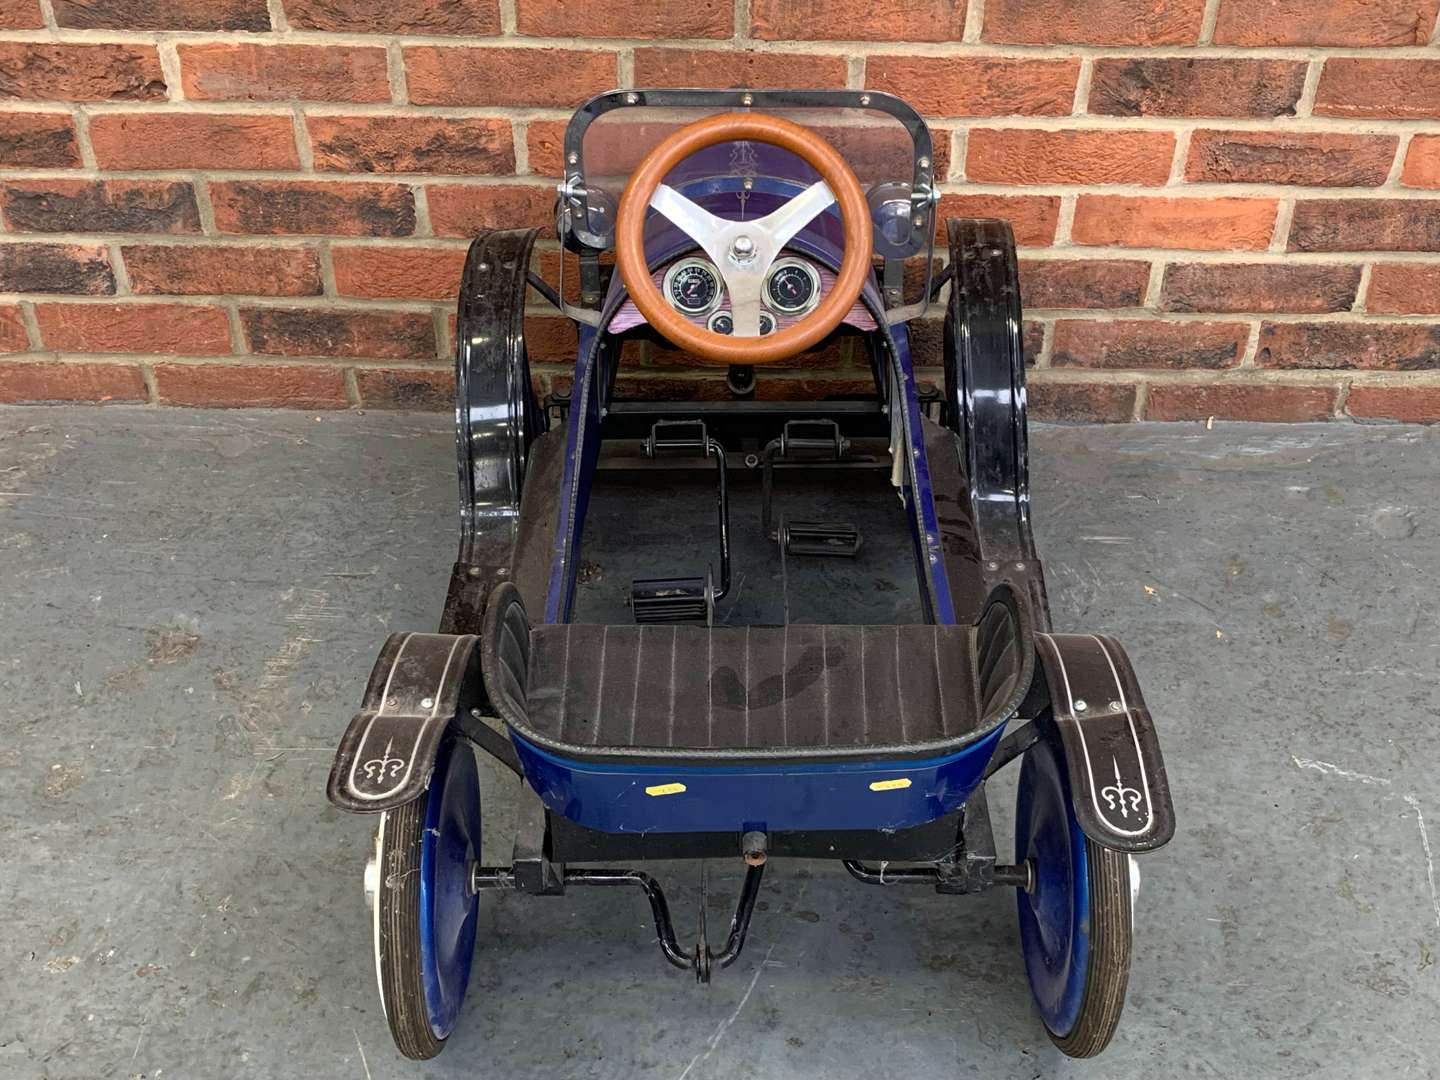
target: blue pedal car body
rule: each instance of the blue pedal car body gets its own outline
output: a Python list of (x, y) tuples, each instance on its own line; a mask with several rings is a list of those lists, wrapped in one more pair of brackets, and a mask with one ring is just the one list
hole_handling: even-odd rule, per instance
[[(1166, 843), (1174, 816), (1155, 730), (1128, 657), (1112, 637), (1052, 632), (1042, 567), (1031, 536), (1018, 269), (1010, 226), (997, 220), (946, 220), (946, 268), (937, 272), (934, 151), (926, 125), (904, 101), (872, 91), (646, 90), (606, 93), (580, 106), (568, 127), (555, 214), (563, 275), (554, 285), (535, 275), (536, 229), (485, 232), (472, 243), (460, 291), (456, 373), (461, 542), (438, 632), (391, 635), (338, 751), (327, 793), (337, 807), (380, 816), (367, 882), (382, 1003), (398, 1049), (414, 1059), (438, 1054), (459, 1015), (475, 947), (478, 902), (488, 889), (557, 896), (574, 887), (625, 886), (645, 893), (665, 961), (705, 982), (740, 957), (770, 859), (832, 859), (866, 885), (927, 887), (944, 896), (1014, 888), (1026, 966), (1042, 1023), (1064, 1053), (1089, 1057), (1107, 1045), (1120, 1015), (1130, 964), (1134, 856)], [(673, 858), (742, 860), (746, 876), (724, 945), (678, 943), (663, 888), (642, 865)], [(578, 349), (572, 376), (540, 393), (525, 345), (525, 307), (532, 293), (574, 321)], [(511, 850), (481, 853), (477, 748), (523, 777), (525, 793)], [(1013, 862), (997, 852), (984, 790), (988, 776), (1021, 759)], [(918, 382), (910, 347), (917, 318), (941, 307), (943, 387)], [(648, 361), (679, 348), (695, 375), (642, 382)]]

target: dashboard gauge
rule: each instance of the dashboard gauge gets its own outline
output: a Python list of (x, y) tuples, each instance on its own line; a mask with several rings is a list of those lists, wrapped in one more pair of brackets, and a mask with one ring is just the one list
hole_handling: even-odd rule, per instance
[(793, 257), (786, 257), (776, 261), (766, 276), (765, 293), (769, 306), (786, 315), (799, 315), (808, 313), (818, 305), (821, 288), (821, 281), (818, 271), (808, 261)]
[(729, 311), (718, 311), (711, 315), (706, 328), (715, 333), (723, 335), (731, 335), (733, 331), (733, 319)]
[(776, 323), (775, 318), (768, 312), (762, 310), (759, 316), (760, 335), (763, 336), (770, 334), (776, 329)]
[(692, 257), (680, 260), (670, 266), (663, 279), (663, 291), (670, 304), (681, 313), (691, 316), (705, 316), (716, 308), (721, 298), (721, 287), (718, 272), (712, 263), (705, 259)]

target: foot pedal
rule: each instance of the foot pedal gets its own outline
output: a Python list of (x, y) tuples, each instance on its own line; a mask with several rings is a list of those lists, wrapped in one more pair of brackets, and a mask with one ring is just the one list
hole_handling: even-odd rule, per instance
[(632, 582), (631, 599), (633, 617), (637, 623), (710, 622), (712, 591), (706, 578), (675, 578), (643, 580)]
[(857, 527), (850, 523), (838, 522), (815, 522), (787, 521), (782, 524), (780, 531), (780, 540), (787, 554), (809, 556), (855, 557), (861, 549), (861, 534)]

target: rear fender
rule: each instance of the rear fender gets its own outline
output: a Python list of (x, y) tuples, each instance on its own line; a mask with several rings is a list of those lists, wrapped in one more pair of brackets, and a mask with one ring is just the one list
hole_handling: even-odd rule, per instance
[(1171, 840), (1174, 830), (1173, 803), (1155, 728), (1128, 657), (1116, 640), (1101, 635), (1035, 634), (1036, 647), (1045, 676), (1068, 773), (1076, 817), (1083, 832), (1100, 846), (1123, 852), (1138, 852), (1156, 849)]
[(476, 635), (397, 633), (389, 636), (372, 670), (360, 712), (355, 715), (341, 740), (327, 786), (327, 796), (333, 805), (350, 812), (373, 813), (394, 809), (420, 796), (428, 787), (437, 749), (453, 719), (484, 703)]

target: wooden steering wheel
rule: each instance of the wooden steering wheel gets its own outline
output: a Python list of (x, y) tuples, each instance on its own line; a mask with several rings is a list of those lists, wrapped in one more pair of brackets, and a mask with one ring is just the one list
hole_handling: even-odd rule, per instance
[[(644, 158), (630, 179), (621, 198), (616, 227), (617, 267), (636, 307), (656, 329), (676, 346), (714, 363), (748, 365), (776, 362), (815, 345), (838, 326), (857, 300), (871, 268), (871, 222), (864, 193), (853, 171), (824, 139), (803, 126), (778, 117), (731, 112), (696, 121), (669, 135)], [(748, 221), (733, 221), (714, 215), (661, 181), (675, 166), (694, 153), (719, 143), (744, 140), (761, 142), (792, 151), (823, 178), (765, 217)], [(845, 245), (838, 280), (816, 309), (789, 327), (760, 337), (760, 313), (766, 273), (787, 242), (833, 203), (839, 206)], [(646, 215), (652, 207), (698, 243), (719, 271), (730, 298), (734, 334), (724, 335), (696, 325), (668, 304), (650, 276), (643, 239)]]

